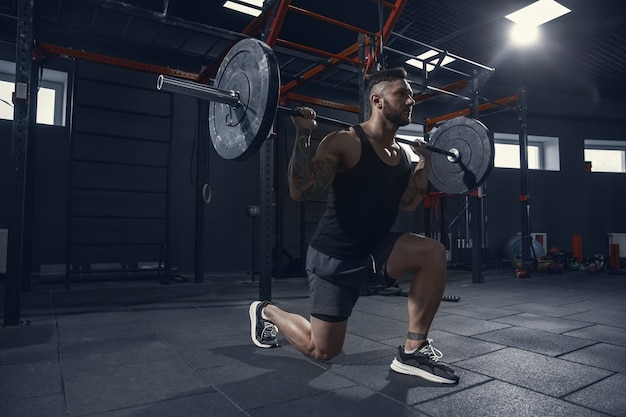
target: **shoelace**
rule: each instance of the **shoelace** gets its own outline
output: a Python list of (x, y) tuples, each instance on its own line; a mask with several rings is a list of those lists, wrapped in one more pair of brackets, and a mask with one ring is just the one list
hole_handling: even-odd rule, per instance
[(443, 357), (443, 353), (439, 350), (433, 347), (431, 343), (434, 340), (429, 338), (427, 340), (427, 345), (420, 349), (419, 352), (428, 356), (432, 361), (437, 362)]
[(268, 321), (264, 321), (264, 327), (261, 334), (262, 339), (272, 339), (276, 337), (277, 333), (277, 329), (275, 325)]

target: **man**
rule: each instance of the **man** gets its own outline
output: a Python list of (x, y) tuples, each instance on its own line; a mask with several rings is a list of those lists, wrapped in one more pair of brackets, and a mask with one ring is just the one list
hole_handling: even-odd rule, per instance
[(330, 189), (326, 210), (310, 242), (306, 263), (311, 295), (311, 320), (285, 311), (267, 301), (255, 301), (250, 305), (251, 337), (257, 346), (266, 348), (278, 346), (275, 338), (279, 328), (290, 344), (300, 351), (320, 360), (330, 360), (341, 352), (345, 338), (348, 319), (358, 298), (369, 268), (374, 264), (391, 283), (404, 275), (413, 274), (408, 299), (408, 333), (404, 345), (400, 347), (390, 367), (396, 372), (418, 376), (433, 382), (455, 384), (459, 379), (452, 369), (440, 362), (441, 352), (433, 347), (427, 335), (442, 298), (446, 276), (446, 253), (442, 245), (436, 241), (411, 233), (390, 233), (399, 209), (414, 210), (421, 202), (426, 192), (430, 162), (430, 153), (421, 141), (412, 148), (420, 158), (413, 170), (407, 155), (395, 140), (396, 129), (410, 123), (412, 108), (415, 103), (406, 71), (400, 67), (377, 72), (370, 77), (368, 92), (372, 116), (366, 121), (348, 129), (331, 133), (321, 141), (314, 157), (310, 156), (310, 136), (316, 125), (314, 109), (304, 107), (296, 109), (302, 116), (292, 118), (296, 129), (296, 140), (288, 171), (290, 194), (296, 200), (308, 200)]

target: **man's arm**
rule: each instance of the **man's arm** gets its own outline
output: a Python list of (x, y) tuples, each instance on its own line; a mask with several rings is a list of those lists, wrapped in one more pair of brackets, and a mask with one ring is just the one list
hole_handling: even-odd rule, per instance
[(427, 192), (430, 168), (430, 152), (425, 147), (425, 142), (419, 141), (419, 146), (413, 146), (415, 153), (419, 156), (419, 160), (417, 163), (409, 180), (408, 186), (403, 195), (400, 202), (400, 209), (408, 211), (414, 211), (422, 202)]
[(310, 143), (312, 131), (316, 125), (315, 119), (315, 112), (311, 109), (306, 108), (302, 110), (303, 117), (294, 117), (293, 120), (296, 127), (296, 138), (288, 169), (289, 192), (293, 199), (299, 201), (312, 199), (321, 194), (329, 187), (341, 162), (340, 156), (331, 149), (328, 138), (321, 142), (315, 156), (311, 159), (311, 148)]

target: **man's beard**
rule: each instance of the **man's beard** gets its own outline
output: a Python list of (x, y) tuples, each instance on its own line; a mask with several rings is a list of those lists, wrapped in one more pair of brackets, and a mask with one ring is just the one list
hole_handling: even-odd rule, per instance
[(383, 115), (390, 121), (398, 126), (405, 126), (411, 123), (410, 117), (405, 116), (404, 111), (400, 113), (400, 112), (390, 110), (386, 106), (383, 110)]

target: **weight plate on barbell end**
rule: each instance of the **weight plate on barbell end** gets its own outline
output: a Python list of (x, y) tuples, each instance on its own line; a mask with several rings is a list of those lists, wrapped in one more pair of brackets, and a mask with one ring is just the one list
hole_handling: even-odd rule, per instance
[(247, 38), (236, 43), (228, 52), (221, 63), (215, 78), (213, 88), (225, 91), (236, 91), (239, 95), (240, 105), (235, 107), (222, 103), (213, 101), (209, 103), (209, 132), (214, 148), (220, 156), (226, 159), (245, 160), (258, 150), (268, 136), (276, 114), (279, 96), (280, 76), (278, 64), (272, 49), (262, 41), (252, 38)]
[(465, 117), (457, 117), (443, 123), (434, 133), (427, 145), (448, 151), (455, 149), (461, 154), (456, 162), (451, 162), (448, 156), (432, 152), (431, 157), (431, 167), (429, 177), (431, 184), (440, 191), (449, 194), (461, 194), (466, 193), (482, 185), (486, 180), (492, 168), (495, 154), (493, 136), (486, 126), (476, 119)]

